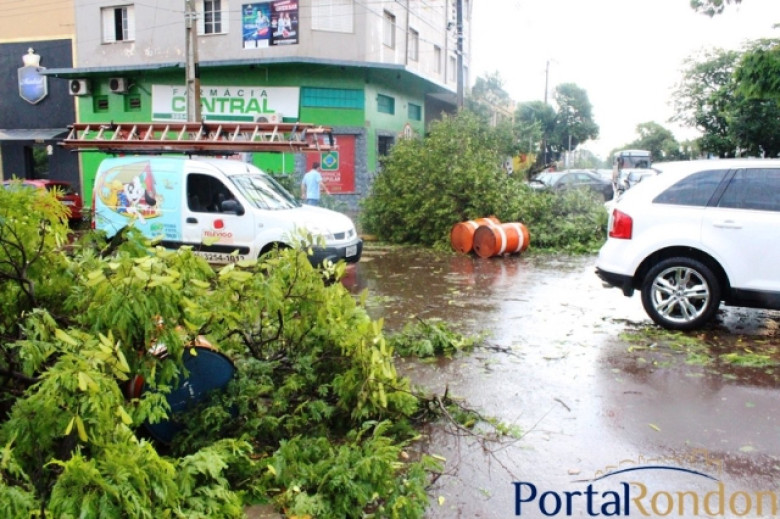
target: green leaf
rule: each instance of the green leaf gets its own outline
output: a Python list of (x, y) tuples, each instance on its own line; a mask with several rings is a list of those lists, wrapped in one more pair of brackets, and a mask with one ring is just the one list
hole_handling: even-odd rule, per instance
[(61, 341), (69, 345), (73, 346), (77, 346), (78, 342), (65, 332), (59, 328), (55, 330), (55, 336)]
[(88, 437), (86, 431), (83, 421), (79, 415), (75, 415), (75, 422), (80, 440), (84, 442), (88, 442)]
[(64, 432), (64, 436), (65, 434), (66, 436), (70, 434), (73, 428), (75, 421), (76, 416), (73, 416), (69, 422)]

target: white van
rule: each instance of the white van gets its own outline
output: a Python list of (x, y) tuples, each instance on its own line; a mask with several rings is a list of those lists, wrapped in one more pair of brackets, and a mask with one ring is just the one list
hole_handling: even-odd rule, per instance
[(315, 266), (327, 259), (352, 263), (359, 261), (362, 253), (362, 242), (352, 221), (345, 215), (324, 208), (302, 205), (272, 178), (253, 165), (236, 160), (153, 156), (106, 158), (98, 167), (93, 194), (94, 227), (111, 237), (128, 224), (132, 224), (150, 238), (162, 237), (162, 245), (168, 248), (191, 246), (196, 253), (212, 263), (226, 263), (258, 257), (275, 246), (290, 247), (303, 230), (324, 239), (324, 246), (316, 246), (310, 259)]

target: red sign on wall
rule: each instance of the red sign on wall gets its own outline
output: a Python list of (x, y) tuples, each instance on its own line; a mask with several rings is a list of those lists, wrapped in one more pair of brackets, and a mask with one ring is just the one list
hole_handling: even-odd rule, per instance
[(315, 162), (320, 162), (323, 181), (329, 193), (334, 194), (350, 194), (355, 193), (355, 147), (356, 135), (339, 135), (334, 137), (337, 150), (319, 153), (306, 153), (306, 171), (310, 170)]

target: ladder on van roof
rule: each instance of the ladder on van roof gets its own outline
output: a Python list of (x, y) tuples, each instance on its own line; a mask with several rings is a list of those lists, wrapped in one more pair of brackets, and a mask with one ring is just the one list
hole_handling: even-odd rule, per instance
[(70, 125), (67, 137), (58, 144), (64, 148), (76, 151), (99, 151), (109, 153), (177, 153), (200, 154), (230, 154), (240, 152), (270, 152), (293, 153), (330, 151), (336, 148), (330, 128), (306, 123), (244, 123), (224, 122), (112, 123), (77, 123)]

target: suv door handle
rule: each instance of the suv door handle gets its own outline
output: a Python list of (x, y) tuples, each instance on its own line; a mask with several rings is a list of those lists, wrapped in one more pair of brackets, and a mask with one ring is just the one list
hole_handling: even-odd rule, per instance
[(193, 224), (198, 223), (197, 219), (193, 217), (190, 217), (186, 218), (186, 223), (191, 223)]
[(732, 220), (723, 220), (714, 222), (713, 221), (713, 226), (717, 228), (736, 229), (741, 229), (742, 227), (741, 225)]

